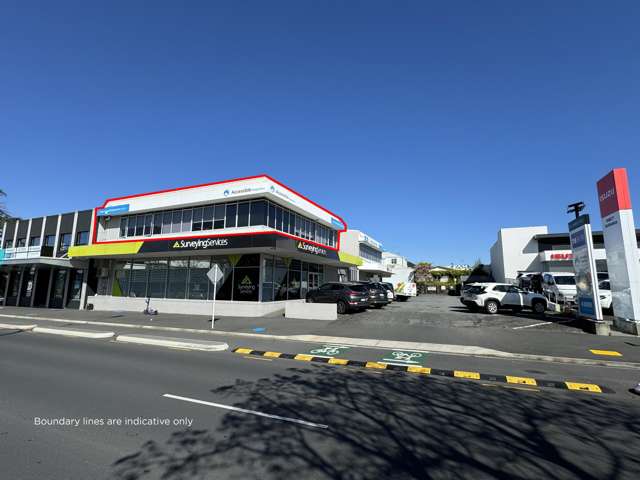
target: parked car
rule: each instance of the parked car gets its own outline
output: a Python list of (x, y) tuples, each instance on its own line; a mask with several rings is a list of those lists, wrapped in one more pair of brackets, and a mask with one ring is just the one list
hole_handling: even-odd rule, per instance
[(531, 290), (531, 280), (534, 275), (538, 274), (538, 272), (519, 272), (516, 278), (516, 283), (519, 288), (526, 290)]
[(387, 293), (387, 298), (391, 301), (395, 301), (396, 298), (393, 286), (393, 284), (388, 282), (380, 282), (381, 285), (386, 289)]
[(337, 303), (337, 313), (343, 314), (349, 311), (365, 309), (370, 306), (370, 293), (368, 288), (364, 285), (356, 283), (348, 283), (330, 282), (322, 285), (317, 289), (311, 290), (306, 294), (306, 303)]
[(542, 286), (544, 295), (550, 302), (557, 303), (565, 303), (573, 304), (576, 300), (577, 290), (575, 278), (575, 274), (567, 272), (546, 272), (542, 274), (543, 276), (543, 282)]
[(598, 286), (599, 288), (599, 293), (600, 303), (603, 310), (612, 311), (612, 296), (609, 279), (600, 281)]
[(369, 294), (370, 306), (376, 308), (381, 308), (386, 305), (390, 303), (390, 301), (387, 296), (387, 290), (383, 285), (378, 282), (357, 282), (369, 289)]
[(468, 307), (471, 311), (476, 311), (483, 308), (486, 313), (493, 314), (498, 312), (500, 308), (508, 308), (514, 312), (518, 312), (526, 308), (531, 310), (537, 314), (544, 314), (547, 308), (547, 299), (542, 295), (523, 290), (513, 285), (500, 283), (477, 283), (464, 290), (460, 299), (462, 303)]

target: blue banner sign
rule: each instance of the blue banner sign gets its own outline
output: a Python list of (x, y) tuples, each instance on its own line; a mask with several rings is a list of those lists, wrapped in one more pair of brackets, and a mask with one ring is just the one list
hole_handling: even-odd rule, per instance
[(125, 205), (120, 205), (103, 208), (98, 210), (97, 213), (98, 216), (103, 216), (116, 215), (128, 212), (129, 210), (129, 204), (123, 204)]
[(340, 228), (344, 228), (344, 226), (341, 222), (336, 219), (332, 217), (331, 219), (331, 223), (336, 226)]
[(4, 259), (5, 253), (4, 249), (0, 248), (0, 264), (2, 263)]

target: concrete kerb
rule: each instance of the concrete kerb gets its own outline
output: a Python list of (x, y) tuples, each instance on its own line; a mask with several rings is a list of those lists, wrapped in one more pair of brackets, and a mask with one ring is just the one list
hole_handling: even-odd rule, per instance
[(12, 324), (0, 323), (0, 329), (6, 329), (24, 331), (28, 331), (33, 330), (33, 329), (38, 326), (36, 324), (26, 325), (16, 324)]
[(368, 348), (388, 348), (418, 351), (428, 353), (473, 356), (491, 358), (505, 358), (509, 359), (606, 367), (623, 368), (640, 370), (640, 363), (613, 361), (542, 355), (512, 353), (475, 346), (439, 344), (371, 339), (364, 339), (345, 337), (336, 337), (312, 335), (275, 335), (215, 330), (209, 330), (129, 324), (120, 323), (64, 319), (45, 317), (24, 316), (0, 314), (0, 317), (4, 317), (48, 321), (70, 324), (79, 324), (173, 332), (195, 333), (207, 335), (229, 336), (278, 340), (283, 341), (296, 341), (308, 343), (323, 343)]
[(63, 329), (43, 327), (36, 327), (31, 330), (35, 333), (49, 334), (66, 336), (86, 338), (95, 339), (107, 339), (115, 337), (115, 332), (101, 332), (82, 330)]
[(119, 335), (114, 339), (118, 342), (131, 343), (156, 346), (160, 346), (180, 349), (210, 351), (223, 351), (229, 348), (228, 343), (205, 340), (199, 340), (170, 337), (161, 337), (150, 335)]

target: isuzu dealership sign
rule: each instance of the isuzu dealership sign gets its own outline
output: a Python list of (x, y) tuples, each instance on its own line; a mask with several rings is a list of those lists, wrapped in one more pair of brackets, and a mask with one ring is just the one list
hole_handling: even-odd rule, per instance
[(580, 316), (590, 318), (597, 320), (602, 320), (602, 313), (599, 298), (597, 284), (596, 266), (593, 251), (593, 243), (591, 226), (588, 215), (582, 215), (569, 223), (569, 229), (573, 263), (574, 267), (577, 292), (576, 302), (578, 306), (578, 312)]
[(637, 334), (640, 321), (640, 267), (635, 229), (626, 169), (620, 168), (613, 170), (597, 183), (598, 192), (607, 260), (612, 296), (612, 303), (616, 323), (621, 329)]

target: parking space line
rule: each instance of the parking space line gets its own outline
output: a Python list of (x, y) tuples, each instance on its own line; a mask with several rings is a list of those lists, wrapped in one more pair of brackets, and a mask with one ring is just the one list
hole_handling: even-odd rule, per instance
[(476, 372), (472, 371), (439, 369), (427, 367), (370, 361), (351, 360), (331, 357), (254, 350), (246, 348), (235, 348), (232, 352), (242, 354), (250, 353), (245, 358), (255, 356), (261, 359), (272, 361), (274, 358), (295, 360), (320, 363), (339, 366), (365, 368), (370, 372), (382, 374), (386, 371), (394, 371), (415, 374), (420, 374), (424, 376), (439, 376), (471, 380), (480, 380), (506, 384), (513, 389), (517, 385), (528, 391), (538, 391), (534, 387), (539, 387), (595, 393), (616, 393), (611, 389), (600, 385), (557, 380), (536, 379), (531, 377), (509, 376)]
[(224, 409), (236, 412), (249, 414), (268, 418), (290, 422), (312, 427), (325, 429), (329, 428), (328, 425), (320, 424), (298, 419), (287, 417), (251, 410), (241, 408), (192, 398), (165, 393), (162, 397), (198, 404)]
[(590, 352), (595, 355), (614, 356), (622, 356), (622, 354), (616, 351), (601, 350), (591, 349)]
[(548, 325), (553, 323), (555, 322), (539, 322), (539, 323), (523, 326), (515, 327), (511, 328), (515, 330), (519, 329), (523, 329), (535, 327), (539, 326)]

